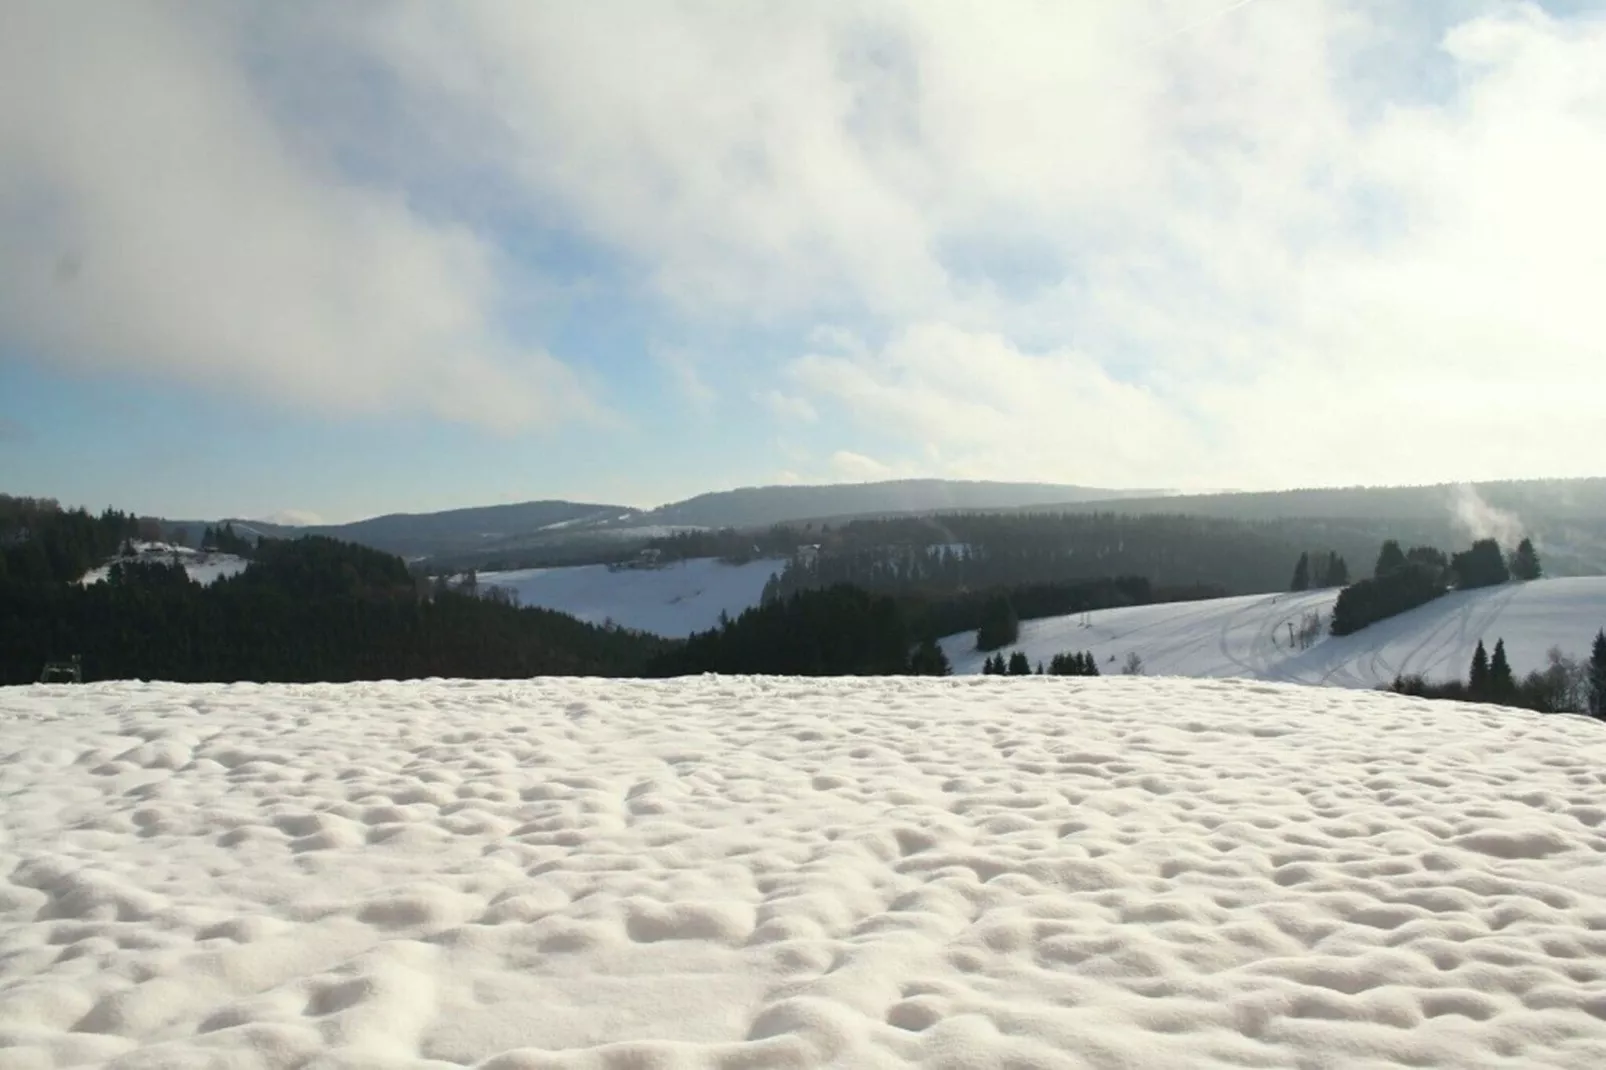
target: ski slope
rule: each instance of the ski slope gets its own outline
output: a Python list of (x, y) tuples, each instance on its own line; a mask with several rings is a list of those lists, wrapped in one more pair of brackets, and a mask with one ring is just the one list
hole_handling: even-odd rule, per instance
[(480, 573), (478, 582), (516, 591), (522, 604), (557, 610), (598, 625), (610, 620), (619, 626), (679, 639), (716, 626), (722, 612), (732, 617), (759, 603), (766, 582), (786, 564), (780, 560), (762, 560), (743, 565), (726, 565), (715, 559), (694, 559), (651, 569), (623, 569), (615, 571), (601, 565)]
[(904, 1067), (1165, 1070), (1606, 1067), (1606, 725), (1587, 719), (1247, 681), (705, 678), (677, 681), (446, 681), (308, 686), (107, 684), (0, 689), (0, 1059), (6, 1070), (67, 1067), (360, 1070)]
[[(1464, 679), (1480, 638), (1490, 650), (1503, 637), (1513, 669), (1520, 676), (1545, 665), (1547, 651), (1554, 646), (1576, 659), (1587, 660), (1593, 638), (1606, 624), (1606, 576), (1546, 580), (1454, 593), (1343, 638), (1326, 634), (1337, 591), (1248, 596), (1199, 602), (1130, 607), (1022, 623), (1019, 643), (1003, 651), (1024, 650), (1034, 666), (1062, 652), (1092, 651), (1103, 673), (1119, 672), (1130, 652), (1137, 652), (1148, 675), (1245, 678), (1365, 688), (1388, 684), (1399, 674), (1419, 674), (1431, 680)], [(987, 656), (974, 650), (975, 632), (945, 638), (942, 645), (957, 673), (979, 673)], [(1306, 613), (1322, 614), (1321, 639), (1303, 651), (1290, 643), (1289, 624), (1297, 630)]]

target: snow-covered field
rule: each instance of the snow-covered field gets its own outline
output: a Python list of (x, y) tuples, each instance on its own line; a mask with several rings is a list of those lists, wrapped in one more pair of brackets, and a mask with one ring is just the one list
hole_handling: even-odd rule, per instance
[(723, 564), (714, 558), (675, 562), (658, 569), (624, 569), (612, 572), (605, 565), (479, 573), (478, 583), (508, 588), (518, 593), (522, 605), (537, 606), (567, 613), (596, 625), (611, 620), (618, 625), (678, 639), (716, 626), (723, 611), (733, 617), (759, 603), (766, 582), (785, 565), (783, 560), (763, 560), (737, 566)]
[(117, 684), (0, 689), (0, 1066), (28, 1068), (525, 1068), (1026, 1067), (1114, 1070), (1436, 1067), (1460, 1070), (1606, 1066), (1606, 726), (1582, 719), (1259, 682), (1113, 679), (705, 679), (664, 682), (435, 682), (287, 687)]
[[(1022, 623), (1020, 643), (1003, 651), (1024, 650), (1034, 665), (1063, 652), (1092, 651), (1104, 673), (1119, 672), (1130, 652), (1139, 654), (1146, 674), (1203, 677), (1237, 677), (1356, 687), (1387, 685), (1398, 674), (1420, 674), (1431, 680), (1464, 679), (1479, 639), (1490, 649), (1503, 637), (1513, 669), (1520, 675), (1545, 666), (1547, 650), (1556, 645), (1570, 656), (1587, 661), (1594, 636), (1606, 625), (1606, 576), (1547, 580), (1450, 594), (1434, 602), (1345, 637), (1327, 635), (1336, 590), (1133, 607)], [(942, 644), (957, 673), (979, 673), (987, 656), (974, 650), (975, 632), (949, 637)], [(1321, 639), (1303, 651), (1290, 643), (1289, 624), (1297, 631), (1306, 613), (1321, 613)]]
[(249, 561), (232, 554), (196, 550), (188, 547), (159, 543), (135, 543), (135, 554), (119, 557), (85, 574), (80, 580), (81, 584), (99, 583), (107, 578), (111, 565), (117, 561), (167, 564), (176, 561), (182, 563), (191, 579), (206, 586), (219, 579), (238, 574), (248, 566)]

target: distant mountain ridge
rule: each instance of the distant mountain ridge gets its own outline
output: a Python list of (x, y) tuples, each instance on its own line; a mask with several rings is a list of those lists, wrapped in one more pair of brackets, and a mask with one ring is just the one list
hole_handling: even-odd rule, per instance
[(407, 557), (465, 550), (565, 524), (600, 523), (636, 513), (625, 507), (563, 501), (537, 501), (515, 504), (465, 508), (422, 514), (394, 513), (338, 525), (294, 526), (247, 520), (231, 520), (237, 530), (273, 537), (288, 537), (317, 534), (337, 538)]
[(1003, 509), (1102, 500), (1159, 492), (1089, 488), (1077, 485), (917, 479), (862, 484), (765, 486), (708, 493), (646, 511), (625, 506), (552, 500), (414, 514), (396, 513), (344, 524), (295, 526), (237, 519), (229, 521), (239, 530), (274, 537), (320, 534), (347, 540), (410, 558), (519, 548), (584, 540), (608, 541), (687, 528), (762, 528), (785, 522), (898, 513)]
[[(1546, 557), (1571, 575), (1606, 571), (1606, 479), (1516, 480), (1400, 487), (1348, 487), (1200, 494), (1093, 488), (1074, 485), (917, 479), (860, 484), (748, 487), (700, 495), (647, 510), (617, 505), (548, 500), (417, 514), (391, 514), (346, 524), (300, 526), (233, 520), (239, 530), (280, 537), (320, 533), (411, 558), (439, 559), (457, 567), (477, 567), (496, 560), (534, 559), (549, 564), (588, 563), (624, 555), (653, 538), (684, 529), (763, 529), (781, 523), (840, 522), (856, 518), (960, 512), (1053, 512), (1096, 511), (1183, 514), (1253, 521), (1292, 518), (1319, 520), (1332, 527), (1331, 543), (1349, 535), (1440, 545), (1457, 544), (1472, 535), (1505, 535), (1520, 528), (1536, 532)], [(197, 536), (204, 522), (168, 522), (169, 533), (184, 526)]]
[(653, 523), (705, 527), (764, 527), (784, 522), (885, 514), (1019, 508), (1076, 502), (1080, 503), (1160, 494), (1156, 491), (1093, 488), (1077, 485), (929, 479), (909, 479), (871, 483), (748, 487), (700, 495), (644, 513)]

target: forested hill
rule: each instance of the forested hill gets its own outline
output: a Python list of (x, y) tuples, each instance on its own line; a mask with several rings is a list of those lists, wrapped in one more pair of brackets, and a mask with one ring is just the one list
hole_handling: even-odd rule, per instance
[(203, 586), (191, 580), (181, 566), (150, 563), (113, 565), (104, 583), (79, 585), (77, 577), (112, 553), (135, 530), (132, 517), (41, 507), (7, 509), (0, 505), (0, 685), (33, 682), (45, 662), (80, 655), (86, 679), (295, 682), (428, 677), (527, 677), (535, 675), (635, 675), (666, 645), (657, 638), (585, 624), (569, 616), (434, 589), (410, 573), (398, 557), (323, 537), (264, 541), (254, 549), (255, 559), (243, 573)]
[(960, 514), (931, 517), (856, 521), (814, 534), (821, 546), (816, 559), (796, 558), (765, 592), (768, 599), (843, 582), (878, 592), (920, 591), (937, 593), (1125, 575), (1142, 575), (1158, 590), (1204, 586), (1233, 594), (1284, 590), (1299, 555), (1313, 549), (1361, 560), (1375, 554), (1377, 543), (1372, 530), (1329, 521), (1272, 521), (1253, 523), (1226, 519), (1170, 515), (1132, 516), (1106, 512), (1090, 514)]

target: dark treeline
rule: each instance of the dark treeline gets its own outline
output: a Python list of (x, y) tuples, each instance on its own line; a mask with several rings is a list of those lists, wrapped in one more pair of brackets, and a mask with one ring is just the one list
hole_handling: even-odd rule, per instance
[(704, 558), (716, 558), (738, 564), (763, 558), (790, 558), (800, 545), (809, 544), (815, 533), (813, 527), (777, 525), (763, 531), (741, 531), (730, 529), (687, 531), (653, 539), (647, 543), (647, 548), (658, 550), (663, 560), (670, 561)]
[(1553, 647), (1547, 654), (1547, 665), (1518, 680), (1514, 674), (1505, 651), (1503, 639), (1497, 639), (1492, 655), (1479, 640), (1465, 680), (1430, 682), (1420, 676), (1399, 676), (1387, 689), (1418, 697), (1513, 706), (1545, 713), (1584, 713), (1606, 721), (1606, 629), (1595, 636), (1589, 661), (1582, 664)]
[(200, 546), (202, 550), (231, 554), (248, 559), (254, 556), (257, 542), (237, 532), (232, 523), (226, 523), (218, 527), (208, 525), (204, 528)]
[(1526, 538), (1507, 556), (1494, 539), (1479, 539), (1468, 549), (1448, 556), (1433, 546), (1418, 546), (1404, 552), (1397, 541), (1387, 540), (1379, 553), (1373, 576), (1345, 587), (1335, 604), (1331, 626), (1332, 635), (1349, 635), (1367, 626), (1425, 604), (1454, 589), (1466, 590), (1503, 584), (1515, 578), (1525, 581), (1539, 578), (1543, 571), (1532, 541)]
[[(1041, 675), (1097, 677), (1101, 675), (1092, 652), (1056, 653), (1046, 669), (1040, 661), (1036, 667), (1035, 674)], [(1001, 652), (983, 662), (983, 675), (1033, 675), (1033, 669), (1027, 655), (1022, 651), (1015, 651), (1006, 659)]]
[(64, 583), (74, 581), (118, 552), (127, 540), (140, 536), (145, 525), (135, 516), (109, 509), (96, 516), (83, 509), (64, 510), (52, 499), (21, 498), (0, 494), (0, 581), (22, 584)]
[(913, 593), (895, 596), (905, 609), (917, 638), (939, 638), (968, 631), (989, 631), (979, 642), (979, 649), (993, 649), (1015, 641), (1019, 622), (1110, 608), (1194, 598), (1217, 597), (1219, 593), (1202, 590), (1156, 592), (1145, 578), (1131, 576), (1106, 579), (1030, 584), (946, 595)]
[(935, 641), (945, 636), (976, 629), (979, 649), (995, 649), (1017, 640), (1019, 620), (1150, 602), (1155, 592), (1141, 577), (1030, 586), (946, 596), (920, 594), (880, 595), (849, 585), (801, 591), (770, 599), (713, 629), (668, 650), (649, 667), (649, 674), (665, 676), (711, 673), (831, 675), (946, 674), (948, 666)]
[(896, 599), (844, 585), (821, 590), (801, 592), (754, 607), (716, 629), (697, 634), (655, 659), (648, 668), (648, 675), (665, 677), (706, 673), (805, 675), (892, 675), (917, 672), (922, 666), (931, 675), (946, 675), (947, 663), (931, 658), (934, 643), (916, 643), (907, 615)]
[(191, 580), (180, 565), (131, 561), (112, 564), (106, 581), (81, 586), (73, 573), (98, 563), (92, 554), (46, 579), (0, 577), (0, 684), (27, 683), (37, 678), (44, 662), (81, 655), (85, 679), (159, 679), (183, 682), (219, 681), (299, 682), (422, 677), (528, 677), (534, 675), (634, 675), (668, 643), (656, 638), (588, 625), (566, 615), (433, 590), (413, 576), (398, 557), (317, 536), (290, 541), (263, 541), (256, 549), (255, 562), (241, 574), (203, 586)]
[(1448, 588), (1441, 575), (1419, 564), (1411, 564), (1385, 576), (1363, 579), (1343, 589), (1335, 603), (1330, 629), (1334, 636), (1350, 635), (1369, 625), (1425, 604), (1441, 596)]
[(1231, 520), (1167, 515), (1128, 516), (1109, 513), (1071, 514), (969, 514), (856, 521), (807, 533), (821, 547), (817, 559), (794, 558), (770, 586), (767, 597), (782, 597), (795, 591), (849, 583), (871, 591), (891, 593), (918, 591), (944, 593), (1130, 575), (1145, 576), (1157, 588), (1185, 588), (1201, 585), (1230, 594), (1276, 591), (1288, 585), (1287, 564), (1304, 547), (1319, 543), (1349, 554), (1355, 541), (1330, 523), (1288, 521), (1245, 523)]

